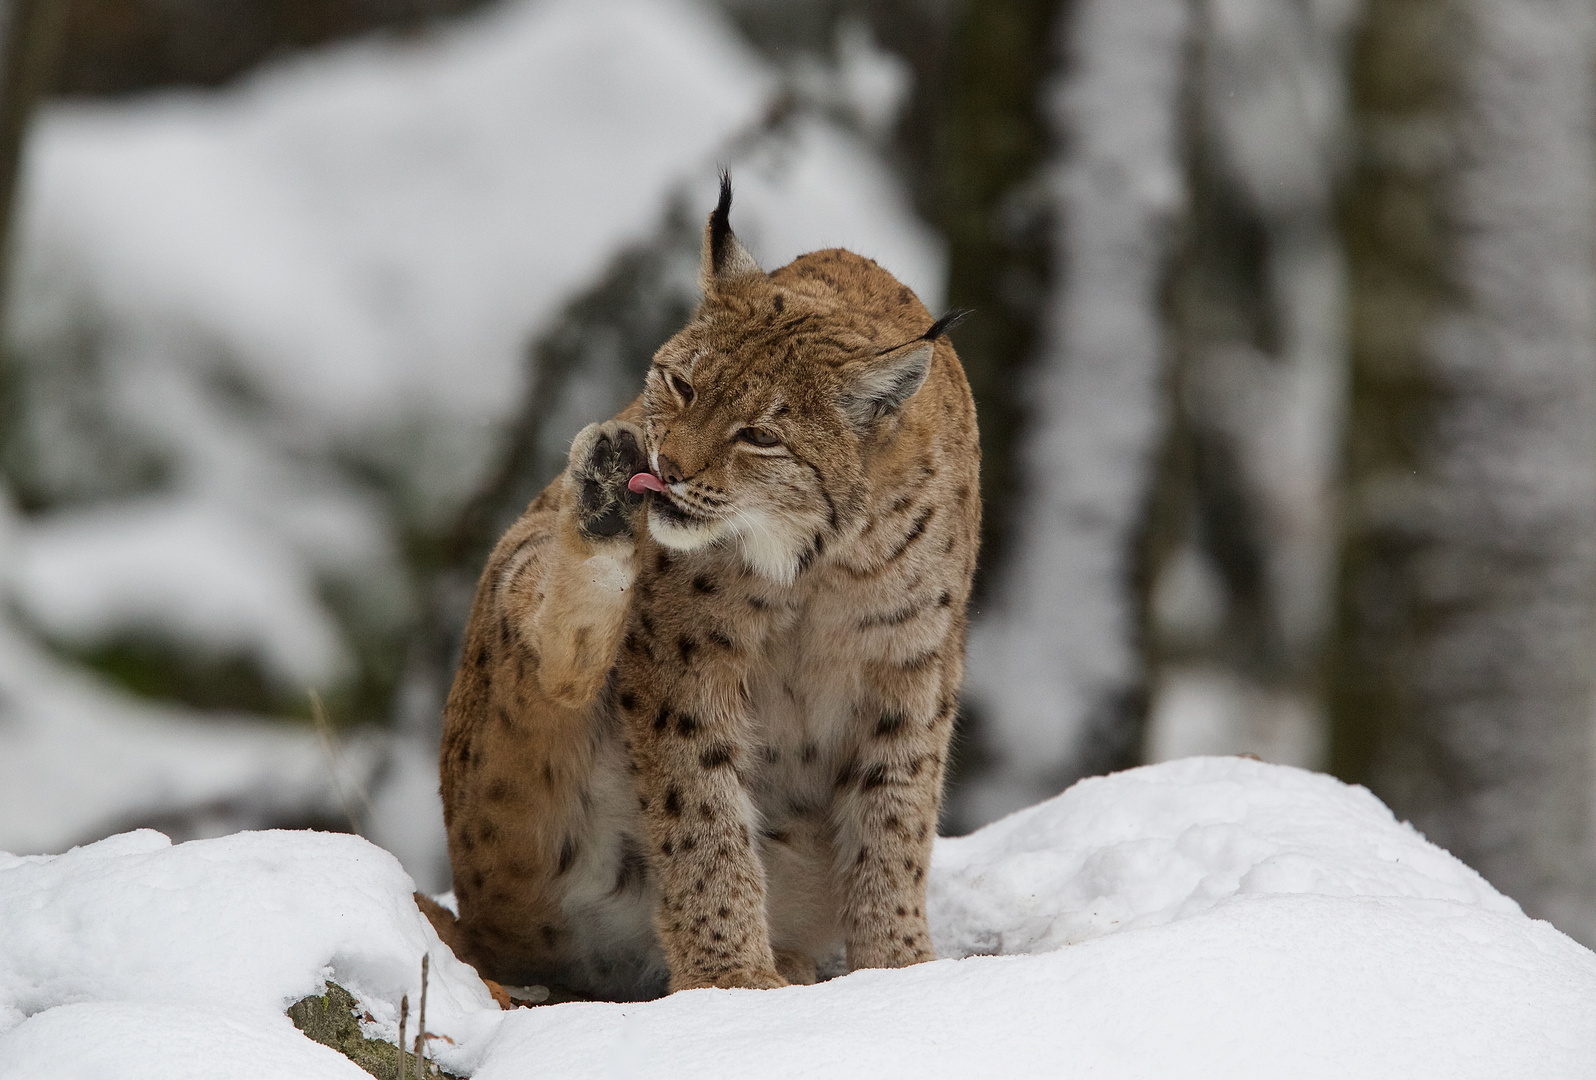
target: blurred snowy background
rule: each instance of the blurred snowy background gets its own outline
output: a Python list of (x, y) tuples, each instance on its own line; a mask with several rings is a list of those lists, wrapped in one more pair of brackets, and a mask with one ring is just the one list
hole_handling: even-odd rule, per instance
[(435, 765), (438, 714), (477, 571), (497, 534), (556, 471), (573, 432), (632, 398), (649, 357), (692, 309), (699, 229), (723, 164), (737, 185), (735, 228), (768, 269), (817, 246), (843, 245), (880, 260), (930, 305), (976, 308), (956, 339), (981, 408), (987, 532), (944, 832), (961, 833), (1101, 772), (1188, 755), (1247, 753), (1360, 781), (1519, 902), (1582, 941), (1596, 941), (1596, 237), (1596, 48), (1589, 5), (1568, 0), (84, 0), (6, 0), (0, 78), (0, 195), (9, 207), (0, 380), (0, 850), (45, 853), (145, 824), (182, 839), (279, 824), (359, 831), (396, 853), (424, 889), (447, 883)]

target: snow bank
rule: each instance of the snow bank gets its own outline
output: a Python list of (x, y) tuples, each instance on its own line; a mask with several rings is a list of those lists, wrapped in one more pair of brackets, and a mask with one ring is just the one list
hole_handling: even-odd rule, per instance
[(1043, 952), (1119, 932), (1173, 922), (1248, 896), (1309, 894), (1344, 898), (1441, 900), (1507, 915), (1520, 915), (1519, 908), (1468, 867), (1403, 824), (1367, 789), (1348, 786), (1326, 775), (1236, 758), (1194, 758), (1081, 781), (1060, 796), (991, 824), (967, 837), (941, 840), (935, 853), (927, 903), (940, 956)]
[[(470, 1070), (501, 1019), (484, 985), (445, 949), (411, 899), (412, 882), (392, 856), (355, 836), (297, 832), (261, 832), (171, 846), (162, 834), (141, 829), (57, 856), (0, 858), (0, 1026), (17, 1029), (0, 1039), (0, 1071), (9, 1076), (93, 1075), (84, 1060), (114, 1055), (116, 1036), (142, 1023), (157, 1056), (122, 1066), (164, 1076), (168, 1057), (199, 1076), (258, 1075), (262, 1061), (245, 1062), (217, 1022), (222, 1014), (253, 1033), (253, 1048), (275, 1058), (276, 1076), (304, 1064), (310, 1077), (349, 1075), (336, 1053), (325, 1065), (305, 1054), (284, 1011), (294, 1000), (318, 992), (328, 978), (348, 988), (376, 1018), (375, 1028), (396, 1039), (400, 995), (418, 1002), (420, 957), (432, 956), (427, 1030), (454, 1038), (455, 1047), (440, 1039), (439, 1059), (458, 1069)], [(69, 1026), (81, 1033), (68, 1041), (50, 1037)], [(72, 1010), (73, 1024), (58, 1015), (61, 1005)]]
[(370, 1080), (370, 1075), (337, 1052), (305, 1038), (283, 1018), (281, 1023), (265, 1022), (258, 1016), (241, 1018), (224, 1004), (163, 1005), (119, 1002), (95, 1005), (77, 1004), (58, 1007), (36, 1017), (3, 1042), (0, 1076), (50, 1077), (54, 1080), (103, 1080), (110, 1077), (159, 1077), (163, 1080), (298, 1080)]
[(476, 1080), (563, 1076), (734, 1077), (985, 1077), (1332, 1078), (1336, 1080), (1588, 1077), (1596, 1041), (1587, 1003), (1596, 988), (1596, 958), (1543, 922), (1443, 907), (1394, 911), (1301, 895), (1277, 903), (1249, 902), (1231, 910), (1036, 956), (947, 960), (901, 972), (861, 972), (821, 986), (772, 993), (696, 991), (644, 1006), (571, 1005), (510, 1016)]
[(10, 1077), (355, 1077), (347, 1061), (310, 1044), (290, 1028), (282, 1010), (330, 977), (353, 990), (391, 1040), (399, 994), (413, 994), (422, 951), (434, 958), (428, 1028), (455, 1041), (437, 1043), (443, 1064), (485, 1080), (571, 1076), (973, 1076), (1491, 1078), (1586, 1077), (1596, 1056), (1596, 956), (1544, 923), (1530, 920), (1475, 873), (1398, 822), (1367, 792), (1298, 770), (1235, 759), (1190, 759), (1093, 780), (965, 838), (939, 842), (931, 877), (933, 935), (947, 959), (902, 971), (863, 971), (818, 986), (773, 992), (697, 991), (646, 1004), (570, 1004), (499, 1014), (468, 969), (449, 958), (409, 900), (410, 882), (391, 856), (353, 837), (271, 832), (169, 846), (157, 833), (135, 832), (59, 856), (0, 859), (0, 1075)]

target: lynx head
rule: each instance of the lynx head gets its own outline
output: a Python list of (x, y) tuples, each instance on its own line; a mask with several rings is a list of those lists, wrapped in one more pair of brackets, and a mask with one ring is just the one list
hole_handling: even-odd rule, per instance
[(873, 262), (841, 250), (812, 253), (773, 273), (765, 274), (729, 228), (730, 179), (722, 173), (720, 198), (705, 227), (701, 276), (704, 299), (691, 323), (658, 350), (645, 383), (644, 410), (650, 478), (649, 532), (658, 543), (684, 552), (720, 542), (737, 544), (748, 568), (778, 583), (789, 583), (834, 541), (860, 525), (869, 485), (867, 470), (872, 454), (895, 437), (905, 406), (927, 380), (938, 337), (959, 318), (958, 314), (933, 323), (914, 295)]

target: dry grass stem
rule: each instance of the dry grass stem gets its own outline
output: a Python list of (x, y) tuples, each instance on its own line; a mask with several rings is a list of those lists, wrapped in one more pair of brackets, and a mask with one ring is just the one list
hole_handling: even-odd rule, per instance
[(363, 835), (363, 820), (371, 820), (372, 808), (364, 786), (354, 781), (352, 796), (345, 779), (348, 773), (340, 741), (330, 722), (323, 700), (315, 689), (307, 689), (312, 715), (335, 790), (351, 830), (355, 835)]

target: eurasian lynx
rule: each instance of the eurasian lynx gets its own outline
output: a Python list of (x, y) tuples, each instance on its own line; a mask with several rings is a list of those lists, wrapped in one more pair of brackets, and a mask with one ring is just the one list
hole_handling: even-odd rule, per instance
[(916, 297), (876, 263), (841, 249), (810, 253), (767, 275), (729, 230), (730, 185), (725, 179), (705, 233), (702, 307), (656, 355), (642, 397), (613, 420), (584, 429), (571, 447), (568, 467), (499, 542), (482, 576), (447, 711), (441, 771), (459, 920), (434, 912), (444, 938), (487, 977), (515, 984), (543, 982), (598, 996), (631, 999), (694, 986), (767, 987), (815, 980), (816, 960), (844, 945), (849, 967), (903, 966), (934, 957), (924, 912), (925, 880), (962, 671), (965, 617), (979, 531), (978, 448), (973, 400), (952, 346)]

